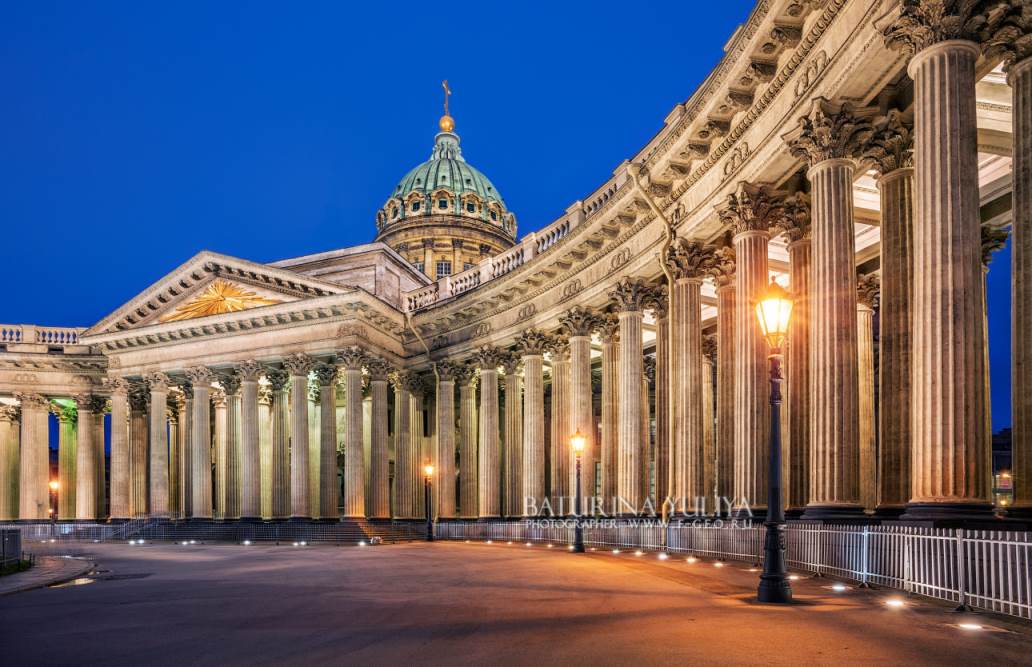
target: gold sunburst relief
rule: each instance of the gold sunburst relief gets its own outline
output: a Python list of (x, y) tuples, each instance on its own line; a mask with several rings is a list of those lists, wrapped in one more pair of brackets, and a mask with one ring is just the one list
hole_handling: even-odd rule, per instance
[(257, 307), (281, 303), (282, 301), (261, 296), (254, 292), (245, 290), (239, 286), (220, 278), (215, 280), (202, 291), (186, 303), (176, 307), (174, 311), (160, 317), (159, 321), (163, 322), (178, 321), (245, 310)]

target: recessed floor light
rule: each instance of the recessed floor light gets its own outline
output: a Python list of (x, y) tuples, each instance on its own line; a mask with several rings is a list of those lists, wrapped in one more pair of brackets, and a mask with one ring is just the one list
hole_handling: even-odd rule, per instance
[(961, 623), (957, 626), (963, 629), (973, 631), (982, 630), (983, 628), (981, 625), (973, 623)]
[(901, 608), (905, 606), (904, 601), (898, 598), (892, 598), (885, 600), (885, 605), (891, 608)]

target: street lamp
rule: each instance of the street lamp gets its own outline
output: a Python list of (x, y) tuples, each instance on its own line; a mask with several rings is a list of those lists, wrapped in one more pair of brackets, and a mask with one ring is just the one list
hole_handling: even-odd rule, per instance
[(426, 541), (430, 542), (434, 541), (432, 514), (432, 495), (431, 490), (434, 467), (428, 463), (424, 468), (425, 475), (424, 480), (425, 507), (426, 509)]
[(574, 542), (572, 550), (575, 553), (584, 553), (585, 549), (583, 539), (583, 528), (580, 517), (581, 511), (581, 464), (582, 456), (586, 443), (586, 437), (578, 430), (571, 438), (570, 443), (575, 455), (575, 468), (576, 472), (575, 479), (574, 520)]
[(59, 481), (55, 480), (50, 480), (48, 485), (50, 492), (50, 505), (49, 512), (51, 523), (51, 537), (54, 537), (56, 532), (57, 505), (57, 496), (60, 485)]
[(782, 465), (780, 416), (782, 373), (782, 347), (787, 333), (792, 304), (791, 296), (772, 279), (765, 295), (755, 306), (760, 327), (770, 349), (769, 360), (771, 414), (768, 483), (768, 505), (765, 523), (766, 531), (764, 550), (765, 559), (758, 589), (758, 601), (769, 603), (787, 603), (792, 601), (792, 593), (787, 574), (784, 531), (786, 527), (782, 503), (781, 474)]

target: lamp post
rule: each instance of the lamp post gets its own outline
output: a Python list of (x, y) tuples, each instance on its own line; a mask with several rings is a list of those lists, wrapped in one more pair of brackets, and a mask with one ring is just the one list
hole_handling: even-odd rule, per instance
[(773, 280), (765, 295), (756, 305), (756, 312), (762, 332), (770, 348), (769, 361), (771, 414), (768, 483), (768, 504), (765, 525), (764, 564), (758, 588), (758, 601), (769, 603), (787, 603), (792, 601), (792, 593), (787, 574), (784, 530), (786, 526), (782, 498), (782, 464), (780, 415), (782, 374), (782, 347), (787, 333), (792, 301), (788, 293)]
[(424, 478), (424, 486), (426, 517), (426, 541), (430, 542), (434, 541), (434, 536), (432, 515), (432, 495), (431, 490), (434, 467), (428, 464), (424, 468), (425, 477)]
[(574, 536), (573, 553), (584, 553), (583, 528), (580, 517), (581, 511), (581, 467), (582, 455), (586, 442), (585, 436), (579, 430), (570, 438), (571, 447), (575, 454), (575, 487), (574, 510)]
[(48, 485), (49, 487), (49, 499), (50, 503), (49, 511), (51, 527), (51, 537), (56, 537), (56, 526), (57, 510), (58, 506), (57, 501), (57, 496), (60, 485), (59, 481), (55, 480), (51, 480)]

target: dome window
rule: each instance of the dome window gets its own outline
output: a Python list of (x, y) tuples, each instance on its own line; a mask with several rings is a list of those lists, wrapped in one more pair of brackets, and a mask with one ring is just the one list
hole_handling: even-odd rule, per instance
[(411, 209), (414, 213), (420, 209), (420, 203), (417, 199), (417, 201), (413, 201), (411, 204)]
[(493, 210), (489, 213), (492, 221), (497, 221), (497, 212)]
[(394, 219), (398, 217), (398, 211), (397, 207), (392, 207), (391, 210), (391, 218)]
[(447, 209), (448, 207), (448, 200), (445, 198), (442, 198), (438, 199), (438, 208), (441, 209)]
[(471, 179), (467, 178), (465, 181), (466, 185), (472, 185), (472, 183)]
[[(416, 178), (416, 185), (421, 185), (421, 178)], [(400, 186), (399, 187), (400, 189)]]
[(451, 275), (452, 271), (452, 263), (449, 261), (436, 261), (436, 268), (435, 275), (437, 279), (447, 276)]
[(471, 213), (475, 213), (476, 209), (475, 203), (471, 201), (467, 201), (466, 206), (466, 208), (467, 212)]

